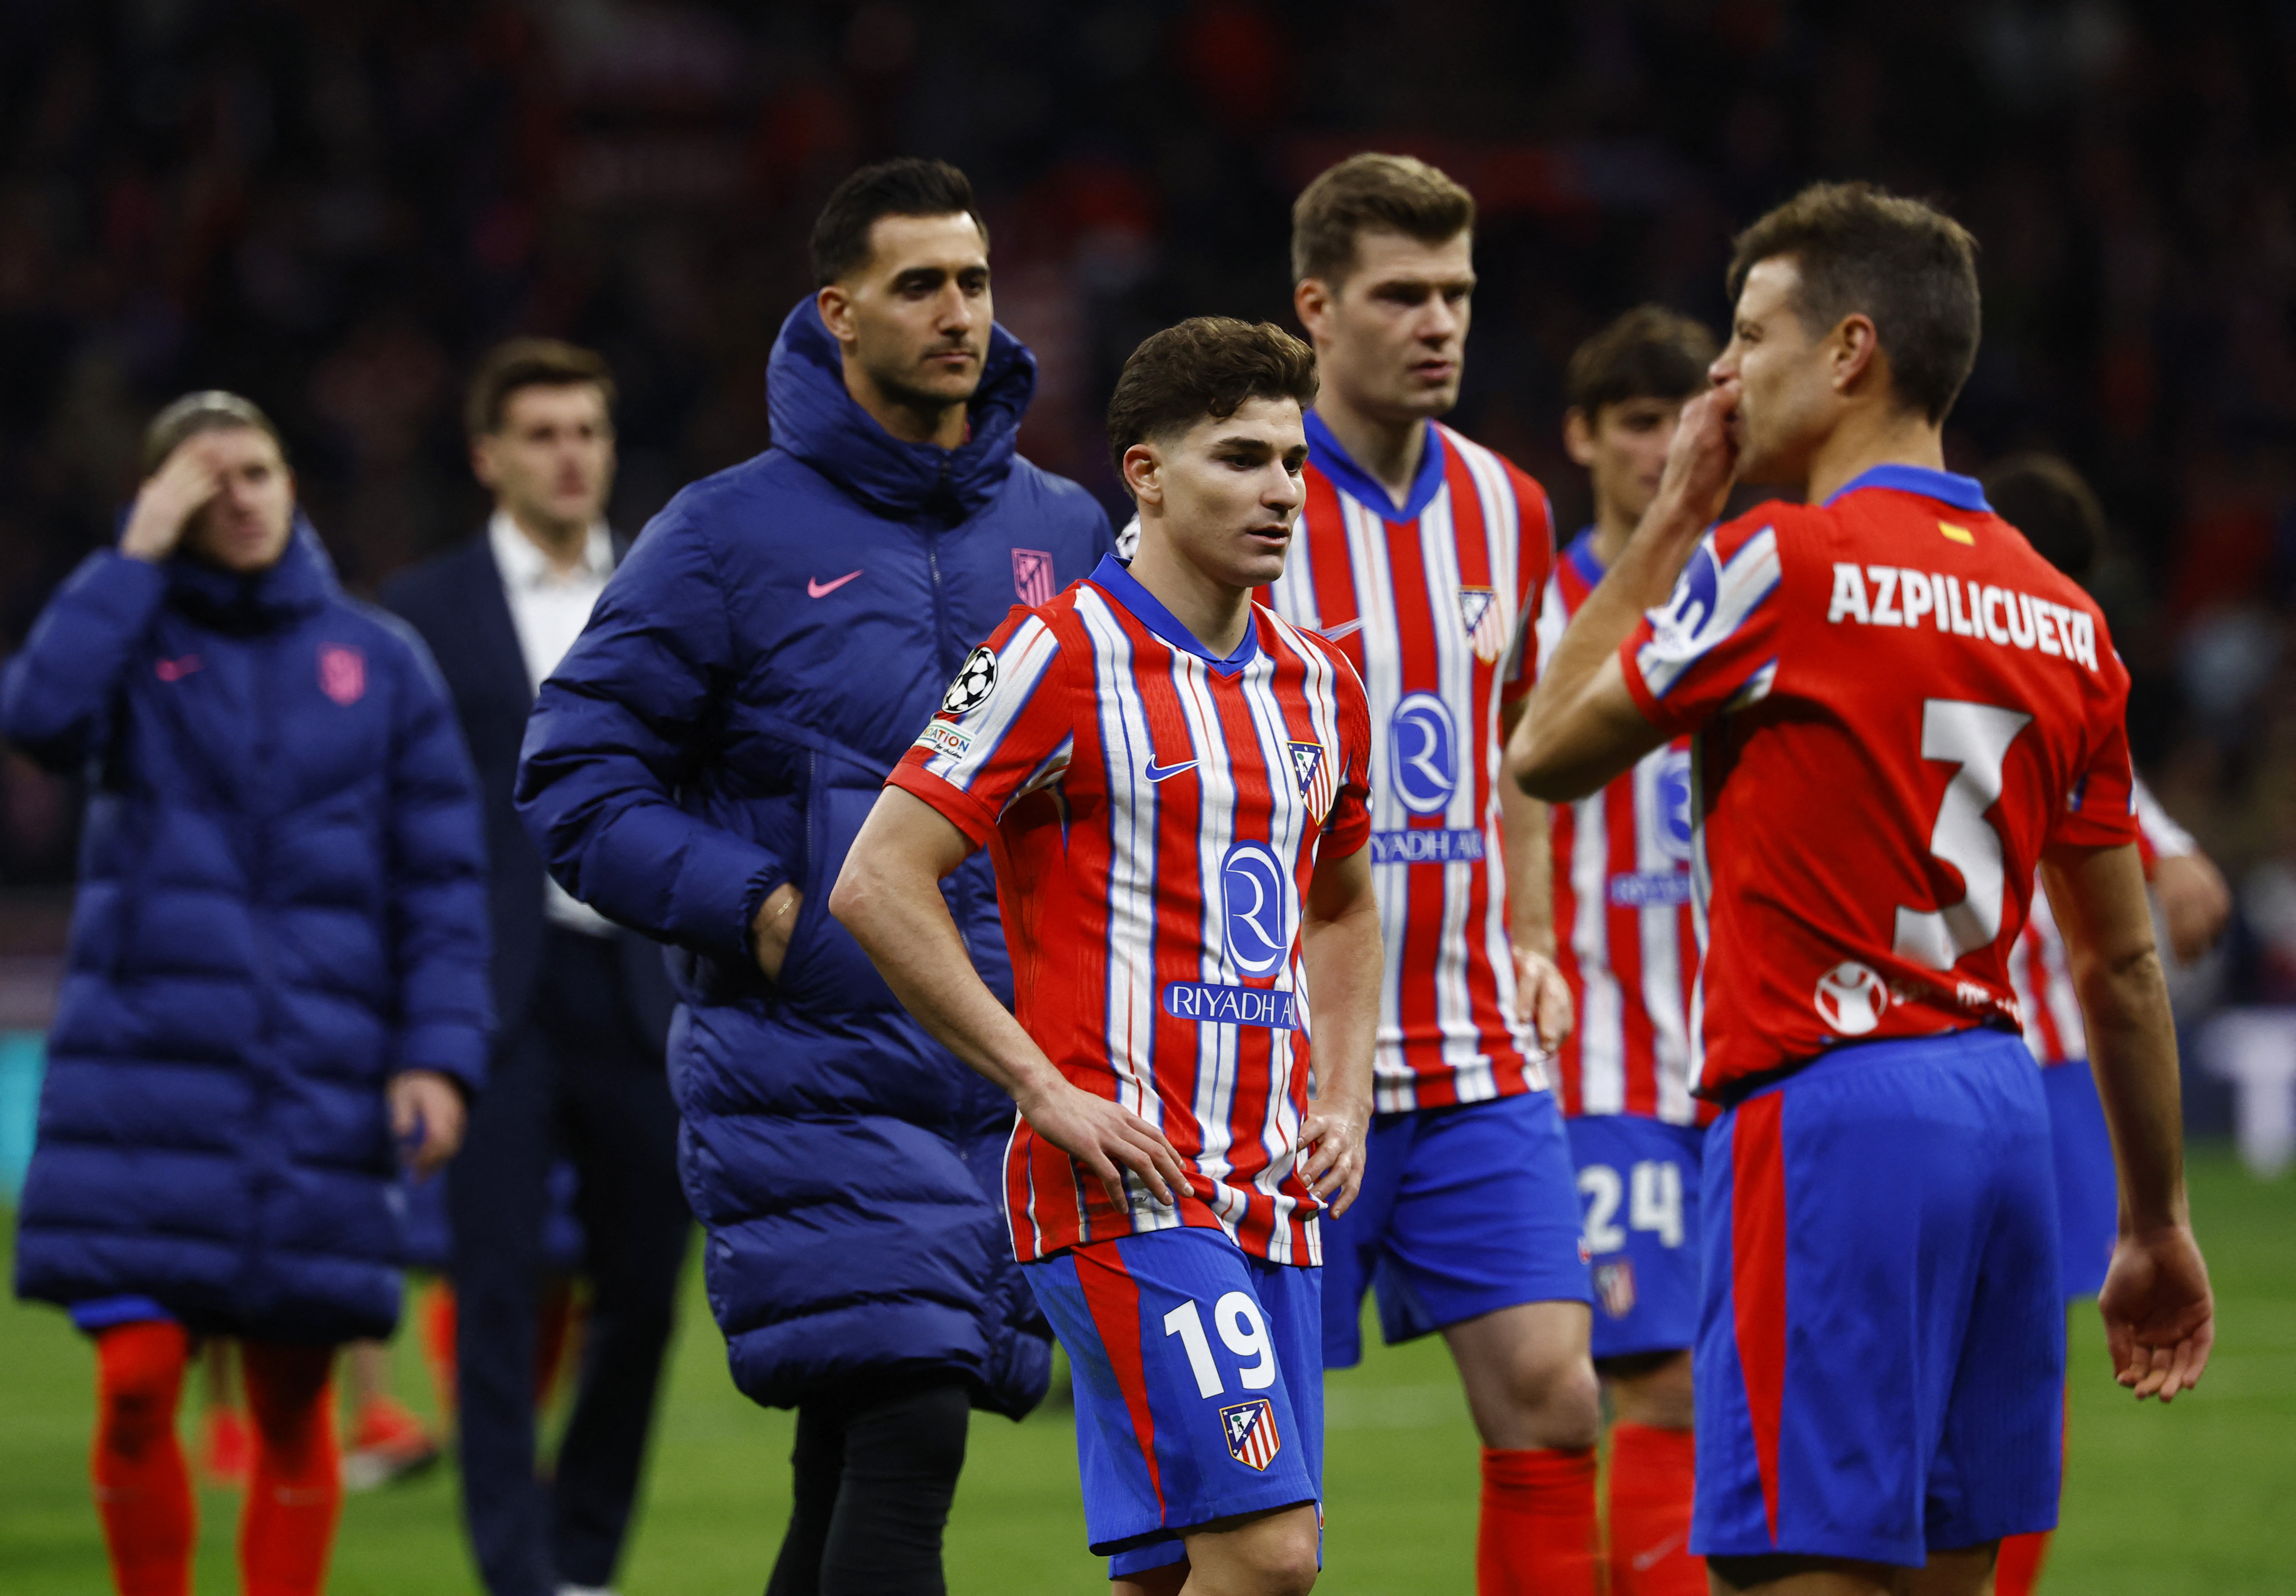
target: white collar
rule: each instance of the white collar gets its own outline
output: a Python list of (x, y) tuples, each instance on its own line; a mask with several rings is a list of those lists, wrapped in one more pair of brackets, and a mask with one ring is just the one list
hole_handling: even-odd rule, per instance
[(592, 524), (579, 564), (570, 572), (562, 573), (540, 547), (517, 526), (508, 512), (498, 508), (489, 519), (488, 532), (493, 554), (506, 586), (528, 590), (551, 583), (586, 579), (602, 584), (611, 574), (613, 567), (611, 538), (604, 522)]

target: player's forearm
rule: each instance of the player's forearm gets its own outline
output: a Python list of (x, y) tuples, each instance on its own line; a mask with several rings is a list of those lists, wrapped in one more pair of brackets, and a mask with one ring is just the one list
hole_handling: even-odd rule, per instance
[(2178, 1068), (2173, 1019), (2144, 898), (2141, 866), (2133, 846), (2051, 858), (2044, 867), (2044, 883), (2065, 939), (2088, 1042), (2091, 1066), (2114, 1144), (2120, 1175), (2124, 1225), (2140, 1231), (2185, 1220)]
[(1062, 1083), (1062, 1077), (1012, 1014), (996, 999), (975, 971), (931, 867), (897, 852), (857, 846), (849, 855), (830, 896), (829, 910), (858, 942), (904, 1006), (936, 1039), (1022, 1105)]
[(1311, 1040), (1316, 1098), (1320, 1103), (1348, 1102), (1368, 1108), (1373, 1098), (1374, 1051), (1384, 950), (1378, 910), (1365, 872), (1365, 889), (1328, 918), (1317, 915), (1312, 906), (1302, 918), (1301, 947), (1313, 1029)]
[(1502, 821), (1510, 939), (1516, 947), (1553, 957), (1555, 950), (1553, 915), (1551, 821), (1547, 804), (1524, 792), (1512, 781), (1498, 783)]

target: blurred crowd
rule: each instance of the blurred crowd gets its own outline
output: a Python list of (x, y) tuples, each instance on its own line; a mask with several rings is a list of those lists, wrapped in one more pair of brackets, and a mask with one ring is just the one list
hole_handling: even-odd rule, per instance
[[(2192, 997), (2296, 1002), (2296, 703), (2289, 645), (2296, 547), (2296, 8), (2038, 0), (1920, 6), (1631, 0), (1562, 6), (1450, 0), (872, 0), (757, 7), (687, 0), (19, 0), (0, 17), (0, 646), (12, 649), (53, 585), (112, 528), (132, 487), (136, 438), (158, 402), (193, 386), (243, 391), (281, 421), (310, 513), (354, 592), (472, 532), (487, 511), (467, 468), (456, 402), (476, 352), (512, 331), (561, 335), (603, 351), (621, 382), (616, 527), (633, 532), (683, 483), (765, 446), (764, 360), (781, 317), (808, 288), (805, 234), (825, 192), (858, 162), (897, 151), (946, 156), (980, 185), (996, 241), (997, 310), (1044, 362), (1023, 452), (1116, 500), (1098, 413), (1121, 358), (1145, 331), (1201, 310), (1286, 318), (1289, 196), (1335, 155), (1366, 145), (1423, 153), (1472, 186), (1483, 206), (1477, 317), (1460, 423), (1549, 482), (1566, 528), (1587, 512), (1559, 443), (1562, 363), (1578, 340), (1625, 305), (1657, 299), (1718, 323), (1731, 231), (1813, 176), (1866, 176), (1944, 201), (1984, 244), (1986, 344), (1949, 438), (1959, 470), (2028, 446), (2062, 450), (2096, 481), (2115, 528), (2101, 593), (2138, 684), (2131, 730), (2162, 800), (2226, 866), (2242, 900), (2234, 937)], [(0, 881), (54, 884), (71, 873), (72, 796), (12, 757), (0, 779)]]

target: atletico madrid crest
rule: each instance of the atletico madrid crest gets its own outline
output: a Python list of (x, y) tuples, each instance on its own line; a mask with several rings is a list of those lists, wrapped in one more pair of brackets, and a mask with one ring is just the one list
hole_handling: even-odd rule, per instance
[(339, 705), (348, 706), (357, 701), (365, 692), (365, 662), (362, 650), (348, 645), (328, 645), (320, 650), (318, 655), (319, 684), (326, 696)]
[(1314, 741), (1291, 741), (1287, 746), (1292, 766), (1310, 814), (1319, 819), (1328, 813), (1334, 797), (1332, 775), (1324, 765), (1323, 746)]
[(1264, 1398), (1221, 1409), (1220, 1413), (1226, 1442), (1232, 1458), (1257, 1470), (1264, 1470), (1281, 1449), (1271, 1403)]
[(1056, 592), (1053, 557), (1048, 552), (1014, 548), (1012, 556), (1016, 595), (1023, 605), (1033, 608), (1050, 602)]
[(1496, 661), (1505, 646), (1502, 613), (1495, 590), (1488, 586), (1462, 586), (1459, 593), (1462, 618), (1476, 656), (1486, 662)]
[(1622, 1319), (1631, 1313), (1637, 1300), (1636, 1282), (1631, 1258), (1620, 1257), (1595, 1266), (1593, 1272), (1593, 1282), (1604, 1313), (1612, 1319)]

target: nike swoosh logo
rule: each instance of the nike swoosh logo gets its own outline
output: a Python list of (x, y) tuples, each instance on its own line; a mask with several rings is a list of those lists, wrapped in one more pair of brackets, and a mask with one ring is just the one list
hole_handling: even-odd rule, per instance
[(1201, 760), (1193, 759), (1188, 761), (1160, 766), (1152, 762), (1145, 767), (1144, 773), (1152, 783), (1159, 783), (1196, 767)]
[(172, 683), (181, 680), (201, 668), (202, 661), (199, 656), (193, 654), (176, 659), (161, 659), (155, 665), (155, 673), (160, 681)]
[(1365, 623), (1358, 618), (1321, 629), (1321, 634), (1330, 641), (1341, 641), (1360, 630)]
[(857, 578), (864, 573), (857, 569), (824, 584), (817, 579), (809, 579), (808, 585), (808, 597), (816, 599), (824, 596)]

